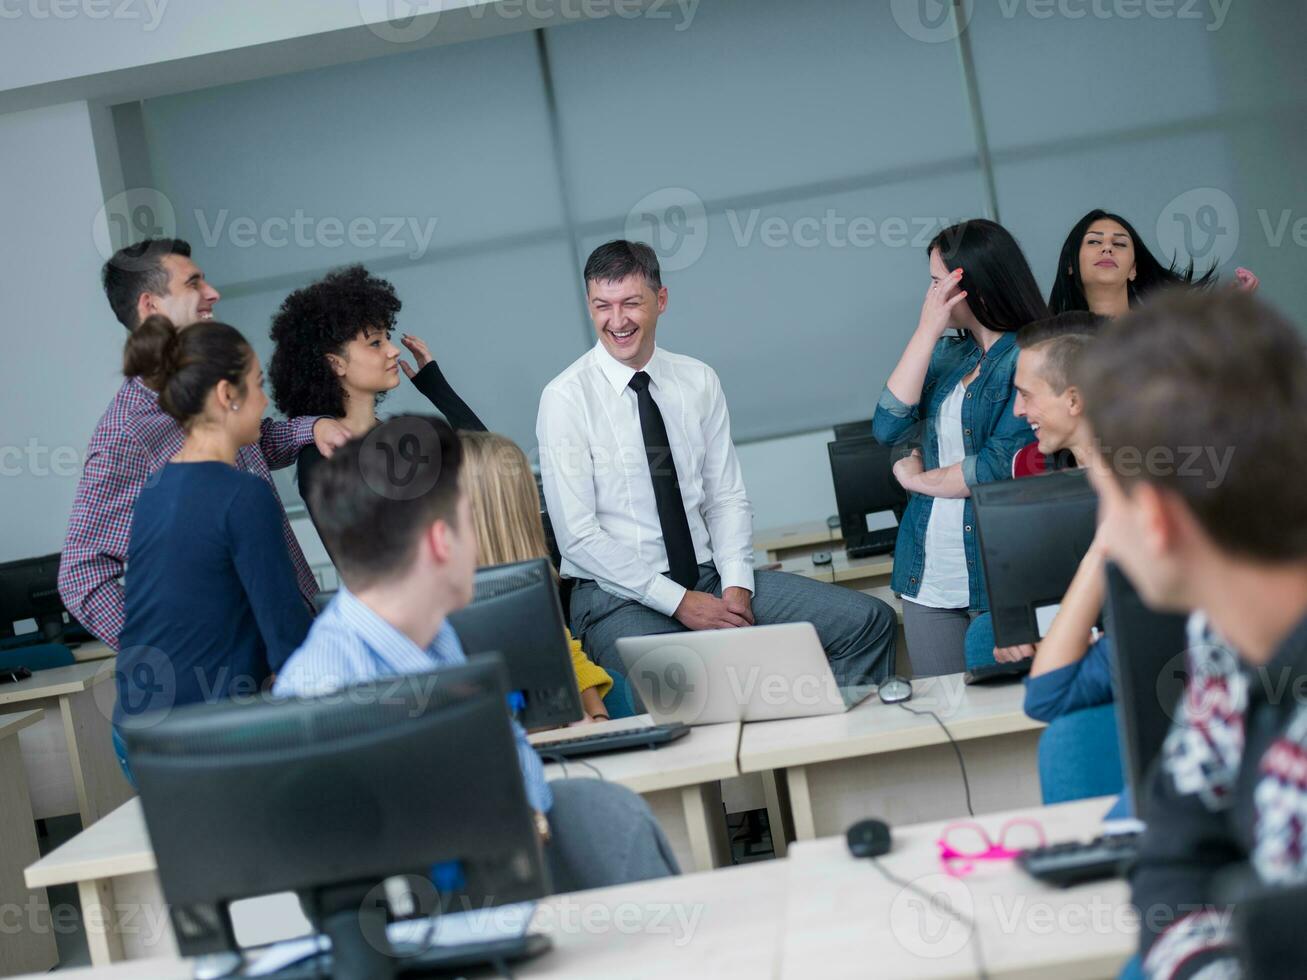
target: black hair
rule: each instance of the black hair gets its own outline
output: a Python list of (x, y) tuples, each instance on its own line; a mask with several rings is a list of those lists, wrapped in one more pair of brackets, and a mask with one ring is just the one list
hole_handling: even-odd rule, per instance
[(1079, 256), (1084, 237), (1092, 224), (1100, 220), (1110, 220), (1122, 226), (1131, 239), (1134, 251), (1136, 278), (1126, 283), (1129, 306), (1134, 307), (1153, 290), (1170, 285), (1205, 287), (1216, 282), (1215, 263), (1196, 280), (1193, 261), (1183, 270), (1179, 268), (1177, 259), (1173, 258), (1170, 266), (1163, 266), (1147, 247), (1135, 229), (1123, 216), (1095, 208), (1082, 217), (1072, 228), (1062, 246), (1055, 278), (1049, 299), (1049, 306), (1054, 313), (1089, 309), (1083, 286)]
[(216, 321), (201, 321), (179, 331), (167, 317), (156, 314), (146, 318), (129, 336), (124, 349), (123, 370), (125, 376), (137, 377), (158, 393), (160, 407), (185, 429), (203, 412), (208, 396), (220, 381), (228, 381), (243, 398), (245, 391), (245, 380), (253, 355), (251, 345), (235, 327)]
[(462, 456), (461, 440), (447, 422), (434, 416), (406, 415), (391, 417), (364, 436), (348, 442), (315, 469), (308, 504), (316, 526), (347, 587), (357, 590), (397, 577), (411, 566), (421, 533), (439, 518), (456, 528)]
[(583, 278), (587, 288), (591, 282), (615, 282), (634, 274), (641, 275), (653, 291), (657, 292), (662, 286), (659, 262), (656, 253), (648, 244), (623, 240), (613, 240), (600, 246), (593, 251), (585, 263)]
[(273, 399), (279, 411), (288, 417), (313, 416), (345, 416), (345, 389), (327, 359), (327, 354), (342, 354), (346, 345), (368, 329), (388, 333), (393, 330), (402, 304), (390, 282), (370, 274), (363, 265), (353, 265), (329, 272), (324, 278), (288, 295), (273, 318), (270, 335), (275, 346), (268, 367)]
[(1307, 507), (1299, 484), (1284, 474), (1307, 471), (1307, 361), (1300, 332), (1282, 314), (1249, 294), (1232, 290), (1207, 294), (1173, 289), (1145, 301), (1140, 307), (1105, 327), (1101, 338), (1083, 358), (1074, 378), (1085, 398), (1086, 412), (1099, 450), (1118, 483), (1127, 490), (1143, 481), (1179, 495), (1210, 538), (1224, 551), (1271, 563), (1307, 559)]
[(972, 219), (949, 227), (938, 233), (927, 247), (928, 254), (938, 249), (945, 266), (951, 270), (961, 267), (964, 271), (962, 287), (967, 293), (966, 302), (981, 325), (992, 331), (1013, 332), (1049, 314), (1029, 265), (1018, 243), (1008, 230), (998, 223), (985, 219)]
[(138, 325), (138, 299), (145, 292), (164, 297), (169, 291), (169, 274), (163, 262), (165, 255), (176, 255), (189, 258), (192, 254), (190, 244), (180, 239), (146, 239), (118, 250), (102, 267), (101, 282), (114, 315), (127, 330), (134, 330)]
[(1042, 349), (1045, 355), (1041, 372), (1055, 393), (1061, 395), (1067, 388), (1076, 366), (1106, 318), (1086, 311), (1071, 311), (1031, 323), (1020, 330), (1017, 336), (1018, 347), (1023, 350)]

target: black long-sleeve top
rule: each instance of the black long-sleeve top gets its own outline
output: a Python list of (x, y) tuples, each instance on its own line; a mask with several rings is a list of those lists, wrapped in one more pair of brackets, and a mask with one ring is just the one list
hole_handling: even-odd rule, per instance
[[(486, 431), (487, 427), (452, 387), (441, 371), (437, 362), (432, 360), (417, 372), (411, 382), (425, 396), (456, 430), (475, 431)], [(317, 527), (317, 521), (313, 514), (309, 493), (313, 471), (324, 458), (314, 443), (310, 443), (301, 450), (297, 458), (297, 484), (300, 495)]]

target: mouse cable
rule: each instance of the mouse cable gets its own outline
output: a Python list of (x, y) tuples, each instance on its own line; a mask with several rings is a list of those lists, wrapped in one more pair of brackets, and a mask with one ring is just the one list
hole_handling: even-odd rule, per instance
[(970, 931), (968, 944), (972, 946), (979, 980), (987, 980), (987, 974), (981, 946), (980, 935), (976, 921), (955, 908), (947, 899), (941, 900), (939, 895), (931, 895), (915, 884), (898, 877), (882, 864), (878, 857), (872, 856), (870, 860), (884, 878), (893, 884), (916, 895), (925, 901), (929, 907), (941, 910)]
[(911, 713), (919, 716), (928, 715), (933, 718), (946, 735), (953, 749), (959, 764), (964, 785), (967, 811), (974, 818), (975, 814), (972, 803), (971, 792), (966, 766), (959, 746), (948, 728), (935, 711), (928, 709), (921, 711), (910, 708), (903, 702), (897, 702), (898, 706)]

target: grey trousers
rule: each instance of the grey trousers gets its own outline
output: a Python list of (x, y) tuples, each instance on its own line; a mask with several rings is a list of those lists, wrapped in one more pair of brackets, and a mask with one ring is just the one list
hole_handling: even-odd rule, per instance
[[(756, 625), (811, 621), (816, 629), (836, 679), (841, 686), (878, 683), (892, 673), (895, 656), (896, 616), (887, 604), (873, 596), (786, 573), (771, 571), (757, 571), (752, 606)], [(616, 640), (624, 637), (687, 631), (681, 623), (635, 601), (615, 597), (592, 582), (581, 582), (574, 588), (571, 598), (571, 627), (589, 656), (611, 673), (625, 677), (627, 673), (616, 651)], [(721, 583), (714, 565), (701, 565), (697, 590), (721, 596)]]
[(551, 781), (554, 803), (548, 817), (552, 837), (545, 851), (555, 895), (680, 874), (677, 861), (664, 834), (643, 798), (618, 784), (582, 777)]
[(903, 596), (904, 630), (914, 677), (926, 677), (961, 672), (966, 669), (965, 654), (965, 637), (968, 626), (976, 614), (967, 608), (945, 609), (923, 606)]

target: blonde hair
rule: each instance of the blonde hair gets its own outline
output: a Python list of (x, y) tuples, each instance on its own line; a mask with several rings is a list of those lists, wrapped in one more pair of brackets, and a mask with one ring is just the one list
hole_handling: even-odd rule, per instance
[(462, 476), (465, 491), (470, 499), (476, 538), (478, 565), (485, 566), (550, 557), (540, 516), (541, 504), (531, 466), (524, 452), (511, 440), (499, 434), (486, 432), (464, 432), (460, 434), (463, 450)]

